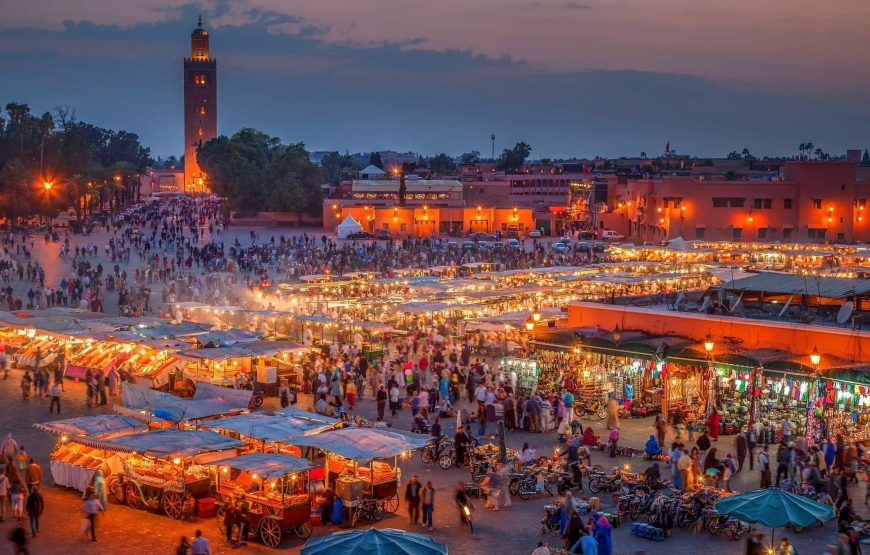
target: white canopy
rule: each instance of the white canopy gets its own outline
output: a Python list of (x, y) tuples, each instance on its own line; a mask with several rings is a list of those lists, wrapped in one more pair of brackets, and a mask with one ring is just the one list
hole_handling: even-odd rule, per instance
[(361, 224), (352, 218), (352, 217), (349, 213), (345, 220), (337, 226), (335, 231), (338, 239), (346, 239), (350, 234), (360, 232), (363, 230)]

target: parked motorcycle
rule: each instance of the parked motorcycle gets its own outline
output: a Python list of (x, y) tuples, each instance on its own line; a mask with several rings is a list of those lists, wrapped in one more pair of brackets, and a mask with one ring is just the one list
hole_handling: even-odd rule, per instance
[(574, 402), (574, 414), (579, 418), (589, 415), (595, 416), (600, 419), (607, 419), (607, 408), (600, 400), (595, 399), (588, 401), (579, 400)]

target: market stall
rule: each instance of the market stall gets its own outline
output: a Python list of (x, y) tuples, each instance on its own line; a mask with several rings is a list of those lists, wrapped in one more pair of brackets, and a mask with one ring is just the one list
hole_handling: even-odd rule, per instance
[(308, 474), (311, 465), (308, 460), (284, 454), (274, 453), (253, 453), (214, 461), (210, 465), (213, 469), (219, 507), (217, 511), (218, 526), (223, 530), (224, 508), (229, 502), (237, 506), (244, 503), (248, 505), (248, 533), (258, 538), (267, 546), (274, 548), (279, 546), (284, 533), (288, 530), (303, 540), (311, 536), (312, 528), (310, 520), (312, 502)]
[(373, 428), (346, 428), (321, 434), (293, 438), (290, 442), (295, 445), (317, 448), (325, 453), (326, 483), (348, 507), (357, 507), (365, 499), (373, 499), (381, 502), (387, 512), (395, 513), (399, 505), (400, 470), (397, 463), (400, 456), (409, 457), (413, 451), (426, 445), (430, 438)]
[(145, 431), (146, 427), (137, 420), (123, 416), (110, 414), (87, 416), (44, 423), (33, 424), (35, 428), (59, 436), (59, 441), (49, 456), (50, 468), (53, 481), (58, 485), (72, 488), (84, 492), (98, 469), (107, 477), (122, 471), (122, 462), (114, 451), (103, 449), (98, 441)]
[(152, 427), (160, 428), (173, 427), (183, 428), (195, 423), (210, 419), (241, 414), (247, 412), (252, 393), (248, 390), (235, 390), (200, 382), (195, 384), (194, 398), (181, 398), (174, 395), (133, 384), (122, 384), (122, 405), (112, 407), (115, 411), (147, 423)]
[(123, 463), (122, 469), (107, 480), (107, 485), (120, 503), (124, 502), (134, 508), (145, 508), (162, 511), (168, 516), (177, 519), (193, 513), (196, 499), (208, 496), (210, 492), (211, 476), (207, 464), (238, 454), (244, 443), (210, 431), (188, 431), (172, 429), (163, 429), (115, 438), (102, 442), (105, 449), (117, 452)]

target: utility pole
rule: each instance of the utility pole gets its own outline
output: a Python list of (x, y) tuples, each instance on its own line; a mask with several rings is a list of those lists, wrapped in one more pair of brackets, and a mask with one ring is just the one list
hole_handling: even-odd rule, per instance
[(494, 154), (495, 148), (494, 143), (496, 138), (494, 133), (492, 133), (491, 136), (491, 159), (495, 161), (495, 157)]

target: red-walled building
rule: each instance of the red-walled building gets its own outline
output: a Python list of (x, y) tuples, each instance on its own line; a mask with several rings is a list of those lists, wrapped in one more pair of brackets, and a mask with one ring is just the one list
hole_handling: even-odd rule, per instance
[(599, 228), (615, 230), (635, 242), (644, 241), (659, 242), (679, 237), (686, 239), (800, 242), (853, 242), (870, 241), (870, 208), (866, 205), (870, 194), (870, 181), (863, 172), (859, 178), (854, 162), (796, 161), (785, 163), (777, 176), (768, 180), (730, 181), (677, 176), (649, 179), (611, 179), (608, 184), (608, 202), (606, 211), (598, 216)]

